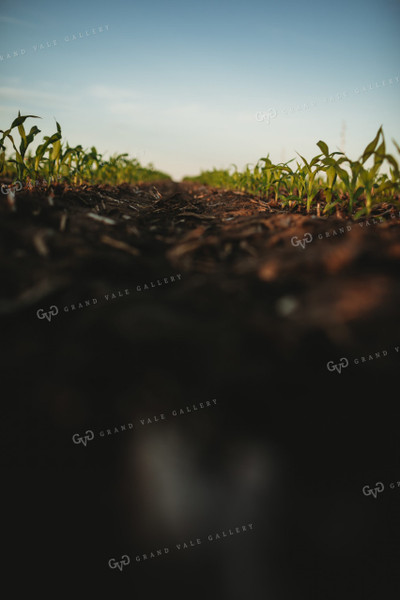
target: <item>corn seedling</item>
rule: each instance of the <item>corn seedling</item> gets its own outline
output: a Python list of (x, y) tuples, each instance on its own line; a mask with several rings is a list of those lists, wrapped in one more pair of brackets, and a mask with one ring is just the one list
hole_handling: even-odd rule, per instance
[[(31, 174), (31, 169), (25, 164), (25, 155), (29, 145), (31, 144), (35, 136), (41, 131), (35, 126), (32, 127), (28, 135), (27, 135), (23, 124), (27, 118), (41, 118), (33, 115), (21, 116), (19, 111), (18, 116), (14, 121), (9, 129), (5, 131), (1, 130), (0, 131), (3, 135), (0, 141), (0, 151), (1, 155), (0, 164), (0, 174), (3, 169), (5, 162), (5, 152), (6, 148), (4, 144), (6, 138), (8, 138), (11, 142), (15, 152), (15, 159), (9, 159), (8, 162), (16, 164), (16, 173), (17, 177), (21, 182), (25, 177), (25, 173)], [(15, 144), (11, 131), (17, 127), (21, 138), (20, 145), (18, 150)]]
[[(304, 207), (308, 214), (317, 195), (320, 191), (317, 211), (319, 215), (321, 198), (325, 203), (324, 212), (329, 213), (336, 205), (347, 206), (350, 213), (357, 211), (355, 217), (370, 213), (374, 204), (390, 198), (394, 201), (398, 201), (396, 195), (400, 190), (399, 164), (392, 154), (387, 154), (382, 127), (380, 127), (375, 137), (367, 146), (359, 159), (354, 161), (341, 152), (330, 152), (327, 144), (321, 140), (316, 144), (321, 152), (309, 161), (299, 154), (302, 163), (296, 162), (297, 168), (293, 169), (288, 165), (294, 159), (283, 164), (274, 165), (268, 155), (260, 159), (252, 170), (247, 166), (241, 174), (235, 165), (235, 171), (230, 175), (225, 171), (203, 171), (200, 177), (187, 177), (186, 180), (199, 181), (204, 184), (228, 188), (236, 188), (269, 199), (271, 191), (275, 200), (283, 205)], [(390, 175), (379, 172), (385, 162), (389, 168)], [(372, 158), (374, 164), (367, 169), (366, 162)], [(400, 146), (392, 139), (398, 153), (400, 153)], [(365, 206), (359, 206), (363, 202)]]
[[(34, 115), (22, 115), (18, 112), (18, 117), (13, 121), (9, 129), (0, 131), (0, 175), (21, 182), (26, 181), (27, 189), (32, 189), (32, 181), (55, 181), (61, 178), (67, 182), (77, 185), (83, 182), (93, 184), (98, 183), (119, 184), (124, 182), (134, 184), (161, 179), (170, 179), (169, 175), (155, 169), (152, 164), (145, 167), (140, 164), (136, 158), (129, 158), (127, 153), (112, 156), (106, 161), (94, 146), (88, 152), (80, 145), (73, 147), (63, 143), (61, 127), (56, 121), (56, 132), (50, 136), (44, 136), (42, 143), (38, 146), (34, 154), (29, 147), (40, 130), (34, 125), (28, 134), (24, 131), (24, 121), (29, 118), (41, 118)], [(11, 142), (15, 154), (6, 158), (6, 140)], [(21, 139), (18, 149), (14, 138), (14, 129), (18, 130)], [(224, 182), (228, 183), (229, 173), (225, 172)]]

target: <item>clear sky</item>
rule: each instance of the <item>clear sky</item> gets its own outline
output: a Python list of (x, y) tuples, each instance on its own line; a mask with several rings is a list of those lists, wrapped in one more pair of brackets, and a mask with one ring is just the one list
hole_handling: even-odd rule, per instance
[(241, 168), (269, 153), (273, 161), (289, 160), (297, 151), (307, 157), (317, 154), (316, 142), (322, 138), (333, 149), (341, 148), (356, 160), (382, 123), (389, 149), (394, 152), (391, 137), (400, 142), (400, 0), (270, 1), (180, 0), (141, 2), (127, 0), (50, 2), (46, 0), (2, 1), (0, 6), (0, 129), (6, 128), (18, 112), (42, 116), (39, 127), (45, 135), (55, 132), (54, 118), (61, 124), (64, 138), (72, 145), (94, 146), (105, 154), (127, 152), (145, 164), (151, 162), (177, 179), (213, 167), (227, 168), (233, 162)]

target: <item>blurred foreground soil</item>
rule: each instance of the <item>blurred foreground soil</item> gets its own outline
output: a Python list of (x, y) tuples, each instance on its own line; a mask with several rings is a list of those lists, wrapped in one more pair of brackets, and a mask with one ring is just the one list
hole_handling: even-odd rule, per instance
[[(153, 186), (83, 186), (73, 189), (57, 186), (52, 199), (39, 190), (17, 193), (14, 211), (0, 198), (1, 347), (4, 423), (2, 462), (7, 476), (11, 516), (8, 557), (20, 557), (14, 567), (27, 576), (44, 595), (70, 583), (78, 589), (106, 590), (116, 598), (125, 598), (127, 592), (146, 592), (148, 598), (171, 597), (310, 599), (382, 598), (381, 591), (399, 592), (399, 491), (388, 483), (400, 480), (398, 382), (400, 354), (400, 210), (389, 204), (374, 210), (372, 217), (356, 222), (339, 214), (328, 218), (291, 212), (247, 194), (211, 189), (188, 183), (161, 182)], [(252, 522), (255, 530), (218, 542), (140, 562), (134, 556), (246, 524)], [(122, 571), (108, 568), (108, 559), (128, 554), (132, 563)], [(384, 481), (386, 490), (377, 498), (364, 496), (362, 487)], [(73, 435), (93, 431), (96, 437), (86, 444), (73, 442)], [(45, 549), (37, 556), (39, 540)], [(214, 399), (216, 405), (199, 408)]]

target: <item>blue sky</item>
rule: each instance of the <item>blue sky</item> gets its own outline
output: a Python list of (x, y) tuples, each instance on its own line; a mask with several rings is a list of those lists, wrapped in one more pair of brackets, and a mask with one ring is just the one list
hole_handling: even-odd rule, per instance
[(107, 154), (125, 152), (170, 173), (175, 179), (213, 167), (227, 168), (232, 162), (242, 167), (269, 153), (273, 161), (290, 160), (297, 151), (309, 158), (317, 153), (316, 141), (323, 139), (333, 149), (341, 148), (356, 159), (382, 123), (389, 149), (394, 152), (391, 137), (400, 142), (400, 4), (399, 0), (318, 2), (313, 0), (277, 2), (249, 0), (245, 2), (212, 0), (198, 1), (106, 2), (100, 1), (57, 3), (43, 0), (14, 2), (7, 0), (0, 7), (0, 128), (5, 128), (18, 113), (42, 116), (39, 127), (44, 135), (55, 132), (54, 118), (61, 124), (64, 138), (72, 145), (94, 146)]

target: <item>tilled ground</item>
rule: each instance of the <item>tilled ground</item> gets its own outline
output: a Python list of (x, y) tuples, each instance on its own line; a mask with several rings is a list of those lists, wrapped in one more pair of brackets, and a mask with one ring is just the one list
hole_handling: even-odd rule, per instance
[[(4, 197), (0, 199), (1, 296), (3, 384), (13, 408), (7, 421), (5, 463), (57, 495), (56, 504), (73, 506), (58, 533), (64, 544), (63, 558), (70, 565), (75, 520), (90, 539), (91, 555), (75, 548), (75, 563), (101, 580), (99, 565), (128, 545), (135, 552), (173, 536), (174, 531), (229, 527), (221, 498), (237, 496), (244, 484), (236, 470), (205, 504), (198, 504), (198, 521), (188, 510), (195, 500), (186, 499), (180, 512), (189, 515), (171, 531), (160, 516), (156, 530), (152, 520), (158, 510), (148, 508), (150, 495), (143, 480), (143, 464), (133, 468), (134, 495), (127, 491), (127, 437), (119, 433), (98, 442), (93, 451), (71, 443), (74, 432), (97, 431), (217, 398), (219, 408), (188, 417), (191, 426), (176, 425), (183, 454), (196, 450), (195, 471), (207, 489), (240, 461), (245, 473), (249, 460), (261, 465), (266, 446), (282, 469), (284, 507), (293, 494), (311, 528), (327, 511), (335, 514), (324, 530), (328, 538), (304, 541), (306, 551), (318, 562), (321, 553), (331, 565), (344, 549), (335, 532), (340, 523), (355, 519), (357, 533), (369, 515), (360, 488), (378, 478), (400, 478), (395, 426), (399, 416), (388, 385), (396, 381), (400, 355), (399, 301), (400, 224), (399, 209), (389, 204), (376, 209), (372, 217), (357, 222), (342, 216), (324, 218), (291, 212), (247, 194), (211, 189), (187, 183), (162, 182), (134, 189), (128, 186), (56, 187), (52, 198), (39, 191), (17, 193), (14, 212)], [(292, 584), (301, 599), (312, 588), (316, 598), (357, 598), (354, 586), (338, 596), (330, 596), (324, 587), (331, 568), (318, 563), (312, 587), (304, 569), (279, 591), (287, 569), (295, 569), (296, 558), (276, 540), (270, 550), (262, 534), (246, 552), (252, 558), (248, 567), (253, 589), (236, 575), (214, 598), (262, 598), (266, 585), (260, 560), (271, 552), (277, 579), (270, 586), (271, 599), (291, 597)], [(373, 544), (365, 550), (365, 539), (339, 529), (349, 553), (343, 559), (346, 569), (353, 563), (355, 576), (391, 536), (374, 519), (370, 533)], [(264, 508), (267, 491), (253, 482), (241, 502), (228, 510), (233, 527), (252, 517), (263, 532), (268, 520)], [(208, 555), (185, 565), (190, 578), (199, 576), (200, 567), (212, 572)], [(288, 546), (303, 536), (291, 504)], [(179, 562), (169, 572), (167, 562), (158, 575), (167, 587), (180, 569)], [(232, 551), (223, 569), (235, 570), (243, 556)], [(102, 535), (88, 516), (93, 511), (104, 519)], [(57, 520), (55, 507), (47, 505), (38, 512)], [(59, 470), (64, 467), (70, 488), (59, 482)], [(99, 491), (111, 480), (119, 492)], [(336, 503), (339, 488), (352, 500)], [(388, 573), (397, 554), (386, 555)], [(362, 589), (376, 589), (366, 576)], [(139, 458), (147, 442), (134, 447)], [(49, 472), (58, 483), (48, 484)], [(207, 594), (206, 583), (197, 590)], [(56, 543), (48, 532), (48, 544)], [(132, 571), (137, 584), (141, 576)]]
[[(242, 323), (241, 332), (264, 337), (266, 343), (286, 356), (292, 347), (302, 345), (305, 337), (316, 334), (328, 342), (342, 351), (344, 347), (368, 354), (386, 344), (392, 346), (398, 341), (396, 327), (400, 288), (398, 273), (400, 257), (400, 211), (390, 204), (377, 209), (372, 217), (355, 222), (349, 218), (319, 218), (281, 210), (269, 203), (239, 192), (213, 190), (191, 184), (167, 182), (157, 185), (158, 195), (151, 185), (133, 189), (128, 186), (83, 186), (76, 191), (57, 186), (51, 207), (44, 192), (17, 193), (15, 212), (10, 212), (3, 197), (0, 222), (3, 283), (0, 313), (11, 318), (25, 310), (35, 320), (38, 307), (77, 305), (75, 314), (60, 311), (57, 317), (72, 326), (84, 299), (97, 298), (97, 309), (113, 300), (112, 292), (132, 289), (128, 303), (118, 304), (117, 313), (138, 304), (142, 310), (156, 311), (160, 319), (171, 301), (177, 306), (199, 310), (212, 319), (221, 307), (226, 319), (233, 311)], [(167, 289), (152, 291), (153, 286), (169, 285), (159, 280), (177, 273), (182, 274), (179, 283)], [(196, 317), (190, 325), (204, 332), (209, 320), (199, 323)], [(362, 332), (366, 326), (372, 346), (367, 345)], [(138, 285), (143, 291), (134, 293)]]

